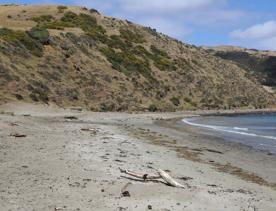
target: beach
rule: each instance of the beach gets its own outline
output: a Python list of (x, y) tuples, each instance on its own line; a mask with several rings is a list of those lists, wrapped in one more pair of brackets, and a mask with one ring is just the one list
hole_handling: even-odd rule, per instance
[[(204, 111), (192, 112), (158, 113), (96, 113), (83, 110), (79, 108), (64, 109), (53, 106), (48, 106), (25, 104), (9, 104), (0, 106), (0, 175), (0, 210), (71, 210), (167, 210), (232, 210), (259, 210), (272, 211), (276, 210), (276, 155), (263, 151), (258, 151), (252, 148), (239, 144), (225, 141), (207, 130), (178, 123), (184, 118), (213, 113)], [(186, 188), (175, 188), (159, 182), (137, 180), (120, 172), (119, 168), (147, 174), (154, 174), (156, 169), (163, 169)], [(122, 189), (127, 185), (128, 196), (122, 196)]]

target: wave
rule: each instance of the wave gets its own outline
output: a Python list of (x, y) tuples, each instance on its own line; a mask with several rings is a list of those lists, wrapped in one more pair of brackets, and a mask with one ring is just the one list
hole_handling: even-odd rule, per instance
[(246, 128), (234, 127), (233, 129), (237, 130), (248, 131), (248, 128)]
[(186, 119), (184, 119), (181, 121), (189, 125), (199, 127), (210, 129), (211, 129), (224, 132), (232, 133), (236, 134), (249, 136), (263, 138), (267, 139), (271, 139), (276, 140), (276, 137), (274, 136), (259, 135), (254, 133), (244, 132), (242, 131), (248, 131), (248, 128), (242, 128), (236, 127), (230, 128), (232, 127), (227, 127), (211, 125), (207, 125), (195, 123), (191, 122)]

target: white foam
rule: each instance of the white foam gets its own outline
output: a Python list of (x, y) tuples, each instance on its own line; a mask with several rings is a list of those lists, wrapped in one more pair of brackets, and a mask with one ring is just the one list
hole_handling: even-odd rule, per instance
[(236, 130), (242, 130), (246, 131), (249, 129), (245, 128), (241, 128), (234, 130), (232, 130), (238, 127), (235, 127), (232, 129), (233, 128), (219, 126), (211, 125), (207, 125), (195, 123), (191, 122), (186, 119), (183, 119), (182, 121), (187, 124), (193, 126), (205, 128), (211, 129), (219, 131), (232, 133), (237, 134), (249, 136), (263, 138), (267, 139), (271, 139), (276, 140), (276, 137), (274, 136), (256, 135), (258, 134), (244, 132), (238, 131)]
[(233, 129), (237, 130), (248, 131), (248, 128), (246, 128), (234, 127)]

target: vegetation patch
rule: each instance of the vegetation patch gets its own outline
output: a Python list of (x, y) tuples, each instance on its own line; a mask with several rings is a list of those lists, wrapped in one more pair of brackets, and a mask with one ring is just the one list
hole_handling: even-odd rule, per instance
[(110, 37), (106, 39), (104, 43), (108, 45), (111, 48), (121, 49), (123, 51), (127, 51), (134, 46), (132, 44), (131, 42), (126, 42), (123, 40), (122, 40), (120, 36), (116, 35), (111, 35)]
[(4, 28), (0, 28), (0, 38), (9, 43), (20, 43), (34, 55), (37, 56), (42, 56), (43, 54), (43, 46), (36, 40), (29, 36), (30, 35), (26, 32), (18, 30), (16, 31), (10, 29)]
[(169, 100), (176, 106), (179, 106), (180, 105), (180, 101), (178, 97), (173, 97)]
[(51, 15), (43, 15), (39, 16), (33, 17), (30, 19), (36, 22), (39, 23), (41, 23), (50, 22), (54, 20), (54, 17)]
[(79, 14), (79, 15), (70, 11), (64, 13), (63, 17), (59, 20), (54, 20), (56, 19), (46, 16), (34, 17), (33, 20), (37, 22), (39, 27), (47, 29), (55, 29), (62, 30), (67, 27), (77, 27), (82, 29), (88, 35), (95, 38), (99, 37), (106, 32), (104, 28), (102, 26), (98, 25), (96, 19), (93, 17), (89, 15), (83, 13)]
[(151, 52), (152, 50), (151, 58), (154, 62), (154, 65), (159, 69), (163, 71), (172, 71), (177, 69), (177, 68), (174, 62), (172, 62), (170, 57), (169, 56), (166, 52), (161, 50), (157, 48), (153, 45), (151, 45)]
[(120, 31), (121, 37), (126, 40), (130, 42), (139, 43), (144, 43), (145, 41), (140, 34), (135, 33), (127, 29), (125, 29), (121, 28)]
[(140, 73), (141, 74), (146, 78), (150, 80), (154, 80), (154, 79), (151, 73), (150, 64), (146, 61), (137, 57), (129, 52), (127, 51), (117, 52), (113, 49), (109, 47), (106, 47), (101, 49), (101, 51), (106, 57), (111, 64), (112, 64), (113, 68), (123, 73), (128, 76), (132, 74), (136, 74)]
[(41, 43), (44, 44), (48, 44), (49, 42), (49, 35), (50, 37), (48, 30), (43, 28), (37, 27), (32, 28), (29, 32), (28, 30), (28, 35), (33, 38), (37, 40)]
[(61, 5), (57, 7), (58, 11), (58, 13), (62, 13), (69, 7)]
[(156, 105), (155, 104), (151, 104), (148, 109), (150, 112), (156, 112), (158, 109)]
[(35, 101), (41, 101), (45, 103), (47, 103), (49, 101), (48, 94), (50, 90), (49, 90), (48, 86), (41, 82), (42, 81), (37, 81), (33, 80), (31, 81), (32, 85), (29, 84), (28, 86), (28, 90), (31, 91), (30, 95), (29, 95), (32, 100)]

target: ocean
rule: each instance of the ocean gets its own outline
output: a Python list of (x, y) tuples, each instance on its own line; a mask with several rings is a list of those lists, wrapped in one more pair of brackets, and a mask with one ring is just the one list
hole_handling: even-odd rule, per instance
[(198, 117), (184, 119), (182, 120), (185, 124), (189, 124), (191, 126), (203, 128), (217, 133), (227, 141), (236, 142), (252, 147), (256, 149), (261, 150), (268, 151), (276, 155), (276, 114), (250, 114), (248, 115), (222, 116)]

